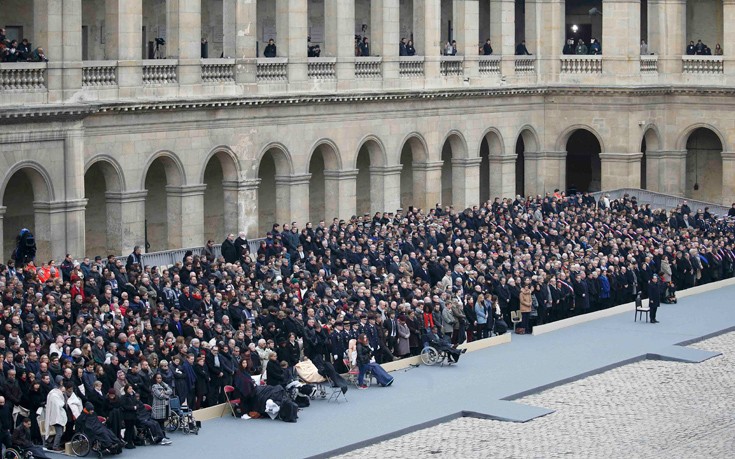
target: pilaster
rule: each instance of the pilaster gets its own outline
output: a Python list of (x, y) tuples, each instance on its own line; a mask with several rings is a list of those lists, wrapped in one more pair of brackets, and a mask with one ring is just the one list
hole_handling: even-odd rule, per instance
[(540, 82), (556, 82), (560, 71), (560, 62), (559, 57), (562, 53), (565, 36), (565, 0), (526, 0), (526, 14), (531, 16), (526, 19), (526, 31), (530, 33), (530, 42), (527, 36), (527, 44), (531, 42), (531, 49), (536, 49), (537, 61), (537, 71)]
[[(735, 0), (723, 0), (723, 40), (722, 45), (724, 57), (732, 59), (735, 54)], [(725, 70), (726, 74), (735, 75), (735, 68), (731, 65), (726, 65)], [(723, 189), (723, 200), (725, 195)], [(729, 205), (730, 203), (725, 202)]]
[(649, 51), (658, 55), (658, 74), (680, 74), (682, 70), (681, 56), (685, 54), (686, 42), (686, 0), (648, 0), (648, 23)]
[(302, 226), (309, 220), (309, 187), (311, 174), (301, 174), (303, 175), (285, 176), (276, 176), (276, 218), (279, 223), (295, 221)]
[(399, 55), (400, 29), (400, 15), (399, 0), (371, 0), (370, 4), (371, 12), (371, 24), (372, 34), (369, 35), (372, 41), (372, 54), (376, 56), (381, 56), (383, 64), (383, 80), (386, 81), (399, 79), (399, 65), (398, 61)]
[(350, 170), (330, 171), (324, 171), (326, 198), (325, 214), (327, 219), (331, 219), (335, 217), (342, 219), (347, 219), (356, 214), (356, 181), (359, 170)]
[(178, 70), (178, 78), (181, 95), (191, 95), (198, 94), (196, 87), (201, 85), (202, 81), (201, 74), (201, 0), (167, 0), (167, 41), (166, 45), (168, 57), (178, 59), (179, 63)]
[(454, 35), (457, 42), (458, 49), (458, 53), (464, 57), (464, 77), (472, 79), (478, 77), (478, 43), (477, 38), (479, 35), (479, 2), (476, 0), (453, 0)]
[[(108, 248), (108, 253), (130, 253), (136, 245), (145, 246), (145, 204), (147, 191), (141, 189), (140, 191), (110, 192), (105, 193), (107, 209), (107, 220), (106, 224)], [(91, 257), (98, 254), (86, 254)]]
[(308, 7), (307, 0), (276, 0), (276, 25), (278, 41), (277, 45), (279, 57), (288, 57), (288, 75), (289, 85), (299, 88), (299, 83), (307, 80), (307, 71)]
[(647, 186), (650, 190), (668, 194), (672, 194), (683, 197), (686, 180), (686, 162), (687, 150), (657, 151), (650, 150), (646, 152), (646, 167), (647, 175), (646, 180)]
[(370, 201), (372, 213), (379, 212), (393, 212), (400, 207), (400, 196), (401, 192), (400, 185), (401, 172), (403, 167), (402, 165), (397, 165), (393, 166), (370, 166), (372, 196)]
[(223, 0), (223, 14), (224, 22), (223, 49), (224, 57), (236, 58), (236, 82), (240, 84), (257, 83), (256, 72), (257, 63), (256, 58), (257, 28), (257, 0)]
[(83, 252), (84, 244), (83, 237), (79, 246), (80, 241), (76, 241), (75, 247), (67, 247), (66, 220), (67, 203), (63, 201), (46, 202), (34, 201), (33, 205), (34, 209), (35, 229), (34, 236), (36, 241), (37, 251), (37, 258), (42, 259), (56, 258), (62, 260), (66, 253), (72, 253), (67, 249), (77, 249), (79, 254)]
[(614, 153), (607, 152), (599, 154), (601, 165), (601, 176), (602, 180), (601, 187), (602, 190), (608, 190), (622, 188), (640, 188), (640, 165), (643, 154), (639, 152), (629, 153)]
[(35, 46), (41, 46), (50, 58), (48, 65), (46, 77), (49, 102), (61, 102), (69, 99), (81, 90), (82, 76), (81, 60), (82, 56), (82, 15), (81, 0), (38, 0), (33, 3)]
[(200, 246), (204, 243), (203, 218), (204, 212), (204, 195), (207, 185), (201, 184), (181, 186), (166, 186), (168, 215), (168, 247), (182, 248)]
[(4, 238), (4, 217), (7, 211), (7, 207), (0, 205), (0, 248), (3, 254), (11, 254), (15, 247), (5, 247), (4, 244), (5, 239)]
[[(258, 199), (258, 189), (261, 179), (252, 179), (254, 180), (234, 181), (223, 181), (222, 185), (224, 193), (224, 218), (225, 232), (230, 233), (236, 233), (241, 231), (245, 231), (248, 237), (261, 237), (258, 233), (258, 211), (257, 207)], [(232, 213), (231, 209), (237, 209)]]
[(604, 4), (603, 25), (603, 33), (602, 40), (604, 61), (603, 72), (607, 75), (623, 78), (640, 74), (640, 0), (606, 0)]
[(494, 53), (502, 55), (501, 66), (501, 75), (513, 75), (515, 71), (514, 66), (515, 62), (514, 58), (515, 46), (515, 0), (494, 0), (490, 2), (490, 19), (491, 23), (490, 32), (490, 36), (494, 51)]
[(489, 163), (489, 191), (491, 200), (497, 197), (507, 197), (515, 195), (515, 168), (516, 154), (509, 155), (491, 155), (488, 157)]
[(355, 0), (325, 0), (325, 39), (326, 57), (336, 57), (336, 69), (338, 89), (351, 89), (355, 76), (355, 53), (354, 49), (355, 35)]
[(434, 80), (440, 78), (440, 59), (442, 52), (441, 33), (441, 0), (422, 0), (413, 2), (414, 38), (414, 43), (417, 50), (417, 55), (424, 55), (424, 76), (426, 80)]
[(106, 0), (105, 7), (105, 54), (107, 59), (118, 60), (117, 78), (119, 98), (129, 98), (134, 96), (138, 88), (142, 87), (142, 68), (140, 61), (142, 57), (140, 44), (142, 40), (142, 0)]
[(436, 161), (432, 162), (413, 162), (413, 205), (420, 208), (426, 212), (437, 204), (441, 202), (441, 174), (443, 161)]
[(480, 187), (480, 170), (481, 158), (453, 158), (451, 162), (452, 164), (452, 190), (453, 206), (459, 211), (462, 209), (478, 204), (479, 191)]
[(721, 153), (722, 161), (722, 205), (730, 207), (735, 200), (735, 152), (723, 152)]
[(527, 195), (534, 196), (538, 194), (542, 195), (555, 189), (565, 190), (566, 184), (566, 151), (536, 151), (536, 152), (524, 152), (524, 168), (525, 172), (524, 181)]

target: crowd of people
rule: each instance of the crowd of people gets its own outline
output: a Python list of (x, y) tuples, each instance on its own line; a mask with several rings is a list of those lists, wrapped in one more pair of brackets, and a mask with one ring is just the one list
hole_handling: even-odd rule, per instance
[[(255, 377), (265, 372), (266, 387), (277, 389), (294, 381), (293, 371), (306, 356), (317, 372), (345, 391), (347, 386), (341, 375), (358, 366), (361, 385), (366, 371), (378, 372), (382, 386), (390, 386), (394, 380), (374, 366), (419, 353), (426, 341), (445, 341), (451, 358), (459, 359), (458, 344), (506, 332), (513, 310), (522, 312), (517, 333), (531, 332), (532, 326), (616, 305), (660, 291), (665, 298), (679, 290), (733, 276), (735, 203), (728, 216), (714, 216), (706, 209), (693, 213), (686, 203), (669, 211), (654, 209), (629, 196), (613, 201), (583, 193), (570, 196), (557, 192), (530, 198), (498, 199), (462, 211), (437, 206), (427, 211), (413, 208), (298, 226), (296, 222), (275, 224), (253, 254), (244, 233), (228, 235), (218, 255), (211, 240), (199, 255), (188, 254), (172, 267), (144, 266), (139, 247), (124, 260), (113, 256), (43, 262), (30, 261), (26, 249), (0, 267), (2, 310), (0, 397), (0, 441), (10, 447), (17, 425), (35, 445), (43, 441), (36, 414), (43, 408), (48, 447), (59, 450), (81, 413), (96, 413), (108, 419), (107, 427), (130, 448), (134, 447), (133, 426), (145, 419), (163, 425), (172, 396), (194, 409), (225, 402), (225, 386), (234, 386), (246, 419), (255, 403), (266, 406), (278, 393), (254, 391)], [(151, 427), (161, 443), (168, 443), (162, 430)]]
[(589, 46), (585, 43), (584, 39), (580, 38), (576, 39), (571, 37), (567, 39), (562, 51), (562, 54), (567, 55), (602, 55), (602, 49), (600, 41), (593, 37), (590, 40)]
[(686, 48), (686, 55), (723, 55), (723, 50), (720, 44), (717, 43), (713, 52), (711, 48), (707, 45), (703, 43), (701, 39), (698, 39), (696, 45), (693, 40), (689, 42)]
[(5, 28), (0, 28), (0, 62), (49, 62), (42, 47), (38, 47), (34, 49), (28, 39), (24, 38), (19, 42), (15, 39), (7, 39)]

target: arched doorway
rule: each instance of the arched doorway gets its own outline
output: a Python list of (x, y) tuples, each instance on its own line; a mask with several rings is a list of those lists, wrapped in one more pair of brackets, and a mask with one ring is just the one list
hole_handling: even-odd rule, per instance
[(168, 187), (181, 187), (183, 180), (183, 172), (177, 160), (169, 155), (163, 155), (156, 158), (150, 165), (146, 173), (144, 186), (147, 191), (145, 207), (146, 251), (153, 252), (177, 248), (181, 238), (181, 209), (176, 209), (176, 198), (172, 196)]
[(315, 149), (312, 154), (309, 165), (309, 174), (311, 174), (309, 181), (309, 219), (313, 222), (330, 219), (337, 217), (337, 205), (339, 198), (339, 187), (338, 183), (330, 183), (329, 186), (324, 172), (340, 170), (339, 162), (335, 148), (329, 143), (321, 143)]
[(121, 240), (115, 229), (110, 227), (111, 222), (115, 221), (121, 217), (112, 215), (107, 196), (107, 192), (120, 192), (122, 188), (118, 171), (108, 161), (102, 160), (92, 164), (84, 174), (84, 191), (87, 202), (85, 212), (85, 255), (92, 257), (98, 255), (104, 257), (109, 254), (121, 254), (123, 249)]
[[(220, 150), (210, 156), (205, 166), (202, 182), (205, 186), (203, 201), (204, 233), (204, 238), (220, 241), (230, 232), (238, 232), (246, 228), (238, 228), (238, 212), (242, 211), (238, 207), (237, 185), (236, 181), (239, 175), (237, 165), (232, 153), (224, 150)], [(225, 187), (225, 182), (230, 182), (231, 186)]]
[(452, 205), (453, 199), (452, 186), (453, 188), (452, 165), (453, 153), (451, 144), (448, 139), (443, 145), (441, 157), (442, 162), (441, 175), (441, 202), (442, 206)]
[(401, 197), (400, 206), (405, 209), (412, 206), (424, 209), (434, 205), (441, 197), (441, 190), (436, 185), (441, 179), (441, 170), (432, 164), (431, 167), (427, 167), (427, 153), (424, 141), (417, 135), (413, 135), (404, 143), (401, 153), (400, 162), (402, 166), (401, 175)]
[(481, 204), (487, 202), (490, 198), (490, 174), (489, 151), (489, 145), (486, 137), (482, 139), (480, 150), (480, 156), (481, 160), (479, 178), (480, 181), (479, 186), (480, 193), (479, 194), (479, 201)]
[[(16, 245), (16, 238), (22, 228), (28, 228), (34, 235), (37, 248), (36, 258), (37, 263), (46, 262), (52, 255), (50, 236), (52, 230), (49, 212), (41, 212), (34, 203), (47, 203), (52, 200), (51, 195), (51, 187), (46, 178), (36, 169), (29, 167), (24, 167), (14, 172), (5, 185), (1, 203), (5, 208), (5, 213), (3, 217), (3, 253), (7, 260), (11, 255)], [(53, 228), (57, 231), (64, 231), (64, 229)]]
[(291, 175), (291, 169), (290, 162), (286, 153), (280, 146), (275, 146), (268, 149), (262, 157), (258, 167), (258, 177), (260, 181), (258, 187), (258, 220), (259, 236), (264, 236), (279, 219), (280, 214), (288, 210), (290, 199), (290, 190), (287, 185), (279, 188), (276, 187), (276, 181), (278, 177), (287, 177)]
[(721, 154), (723, 147), (719, 137), (712, 130), (705, 128), (696, 128), (689, 136), (686, 143), (687, 154), (686, 159), (686, 170), (685, 195), (690, 198), (708, 202), (718, 203), (722, 202), (722, 159)]
[(520, 134), (516, 143), (516, 147), (515, 151), (516, 155), (515, 166), (516, 176), (515, 191), (516, 195), (525, 196), (525, 146), (523, 138)]
[(400, 207), (406, 209), (414, 203), (414, 195), (413, 191), (414, 187), (413, 153), (408, 141), (403, 147), (401, 152), (400, 163), (402, 167), (400, 179)]
[(645, 136), (642, 140), (641, 146), (641, 150), (642, 156), (641, 155), (640, 178), (640, 189), (647, 189), (647, 157), (646, 159), (647, 144)]
[(369, 138), (360, 147), (356, 160), (356, 168), (358, 172), (356, 179), (356, 209), (357, 215), (362, 215), (368, 213), (387, 211), (389, 209), (384, 209), (384, 195), (383, 176), (379, 173), (374, 174), (371, 170), (371, 167), (381, 167), (385, 165), (384, 153), (381, 145), (374, 138)]
[(601, 147), (597, 137), (591, 132), (585, 129), (578, 129), (571, 134), (566, 143), (566, 149), (567, 153), (566, 162), (566, 185), (567, 191), (592, 192), (601, 190), (601, 163), (600, 159)]

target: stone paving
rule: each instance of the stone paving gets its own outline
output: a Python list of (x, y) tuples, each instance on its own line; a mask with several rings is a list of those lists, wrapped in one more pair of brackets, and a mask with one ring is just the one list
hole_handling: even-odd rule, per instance
[(589, 458), (707, 458), (734, 457), (735, 451), (735, 332), (722, 335), (690, 345), (699, 349), (722, 352), (722, 355), (697, 364), (647, 360), (631, 364), (519, 399), (517, 402), (554, 409), (554, 413), (523, 424), (470, 418), (463, 418), (345, 454), (341, 458), (381, 457), (386, 458), (448, 457), (469, 458), (506, 457), (530, 458), (584, 457)]

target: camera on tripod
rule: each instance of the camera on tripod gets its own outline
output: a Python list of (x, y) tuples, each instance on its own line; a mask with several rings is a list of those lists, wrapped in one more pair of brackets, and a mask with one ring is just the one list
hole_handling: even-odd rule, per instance
[(164, 38), (160, 37), (158, 37), (154, 39), (157, 46), (165, 46), (166, 42)]

